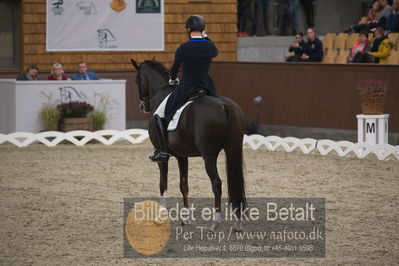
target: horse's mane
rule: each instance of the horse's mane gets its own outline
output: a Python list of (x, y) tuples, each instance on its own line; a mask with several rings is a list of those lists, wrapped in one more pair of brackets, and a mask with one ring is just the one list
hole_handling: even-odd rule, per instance
[(170, 74), (169, 69), (164, 66), (161, 62), (154, 60), (145, 60), (144, 63), (148, 65), (154, 70), (156, 71), (161, 75), (167, 78), (169, 78)]

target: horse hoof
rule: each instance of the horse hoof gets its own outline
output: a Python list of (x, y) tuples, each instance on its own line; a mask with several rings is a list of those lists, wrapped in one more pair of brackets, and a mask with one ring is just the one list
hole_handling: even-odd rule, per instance
[(216, 233), (220, 225), (220, 222), (213, 222), (212, 226), (210, 227), (210, 231), (214, 233)]

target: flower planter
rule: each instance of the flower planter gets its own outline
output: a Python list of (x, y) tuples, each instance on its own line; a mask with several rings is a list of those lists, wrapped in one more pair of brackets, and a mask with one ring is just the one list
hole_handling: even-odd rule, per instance
[(378, 115), (383, 114), (383, 111), (385, 94), (387, 90), (387, 86), (386, 82), (375, 80), (363, 80), (358, 83), (357, 87), (360, 92), (361, 100), (361, 108), (362, 114), (369, 115)]
[(60, 131), (66, 132), (76, 130), (80, 130), (93, 131), (93, 122), (91, 117), (85, 117), (81, 118), (64, 118), (60, 120), (60, 124), (59, 127)]
[(361, 100), (361, 106), (362, 114), (371, 115), (376, 115), (383, 114), (384, 101), (385, 95), (385, 91), (377, 92), (372, 92), (362, 91), (360, 92)]

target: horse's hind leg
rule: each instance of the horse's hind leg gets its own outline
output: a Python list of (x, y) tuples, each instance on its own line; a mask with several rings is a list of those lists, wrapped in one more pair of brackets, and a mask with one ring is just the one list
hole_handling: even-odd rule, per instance
[(212, 189), (214, 194), (215, 202), (215, 213), (212, 226), (211, 225), (210, 230), (214, 232), (217, 231), (218, 227), (219, 227), (222, 220), (221, 209), (221, 204), (222, 184), (217, 169), (217, 157), (204, 157), (204, 159), (206, 171), (211, 181), (212, 185)]
[(160, 204), (164, 207), (167, 208), (167, 197), (166, 193), (167, 189), (167, 185), (168, 177), (167, 179), (168, 171), (168, 162), (160, 162), (158, 164), (160, 172), (160, 180), (159, 189), (160, 187), (161, 200)]
[(180, 190), (182, 194), (183, 197), (184, 207), (188, 208), (188, 199), (187, 201), (189, 189), (188, 186), (188, 158), (184, 157), (177, 157), (180, 175)]
[[(189, 190), (188, 183), (188, 158), (186, 157), (176, 157), (176, 158), (178, 161), (179, 170), (180, 174), (180, 190), (182, 194), (183, 198), (184, 206), (186, 208), (188, 208), (188, 194)], [(190, 222), (190, 220), (182, 220), (183, 224), (189, 224)]]

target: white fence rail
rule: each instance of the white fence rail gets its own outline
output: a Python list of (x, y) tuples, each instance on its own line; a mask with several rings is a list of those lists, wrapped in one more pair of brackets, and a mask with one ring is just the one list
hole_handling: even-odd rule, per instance
[[(292, 137), (282, 138), (275, 136), (250, 135), (250, 136), (245, 135), (243, 143), (252, 149), (257, 150), (263, 146), (270, 151), (275, 151), (280, 148), (287, 152), (291, 152), (298, 149), (305, 154), (309, 154), (313, 152), (317, 152), (322, 155), (326, 155), (335, 151), (341, 157), (355, 156), (359, 158), (364, 158), (373, 153), (379, 160), (387, 160), (393, 158), (399, 159), (399, 146), (394, 146), (387, 144), (379, 144), (375, 145), (366, 143), (353, 143), (346, 141), (316, 140), (310, 138), (300, 139)], [(64, 141), (68, 141), (77, 146), (82, 146), (86, 144), (91, 140), (95, 140), (106, 145), (111, 145), (118, 141), (124, 140), (134, 144), (141, 143), (149, 137), (147, 130), (139, 129), (130, 129), (125, 131), (107, 130), (103, 130), (94, 132), (84, 131), (59, 132), (55, 131), (44, 132), (36, 134), (24, 132), (19, 132), (8, 134), (0, 134), (0, 144), (7, 143), (11, 143), (18, 147), (26, 147), (31, 144), (36, 143), (41, 143), (49, 147), (53, 147)]]
[(287, 152), (291, 152), (298, 148), (305, 154), (307, 154), (316, 151), (323, 156), (335, 151), (340, 157), (348, 157), (352, 155), (360, 158), (364, 158), (373, 153), (379, 160), (386, 160), (392, 158), (399, 160), (399, 146), (394, 146), (387, 144), (385, 144), (354, 143), (347, 141), (317, 140), (308, 138), (304, 139), (293, 138), (293, 137), (282, 138), (275, 136), (268, 136), (266, 137), (259, 135), (244, 136), (244, 144), (248, 144), (251, 149), (256, 150), (264, 146), (270, 151), (274, 151), (280, 148), (284, 149)]
[(83, 146), (92, 140), (96, 140), (103, 144), (108, 145), (114, 144), (116, 141), (125, 140), (133, 144), (141, 143), (142, 142), (149, 137), (147, 130), (139, 129), (130, 129), (125, 131), (109, 130), (102, 130), (93, 132), (80, 130), (67, 132), (49, 131), (35, 134), (26, 132), (18, 132), (5, 135), (0, 133), (0, 144), (8, 142), (20, 147), (25, 147), (33, 143), (39, 142), (50, 147), (54, 147), (63, 141), (68, 141), (77, 146)]

